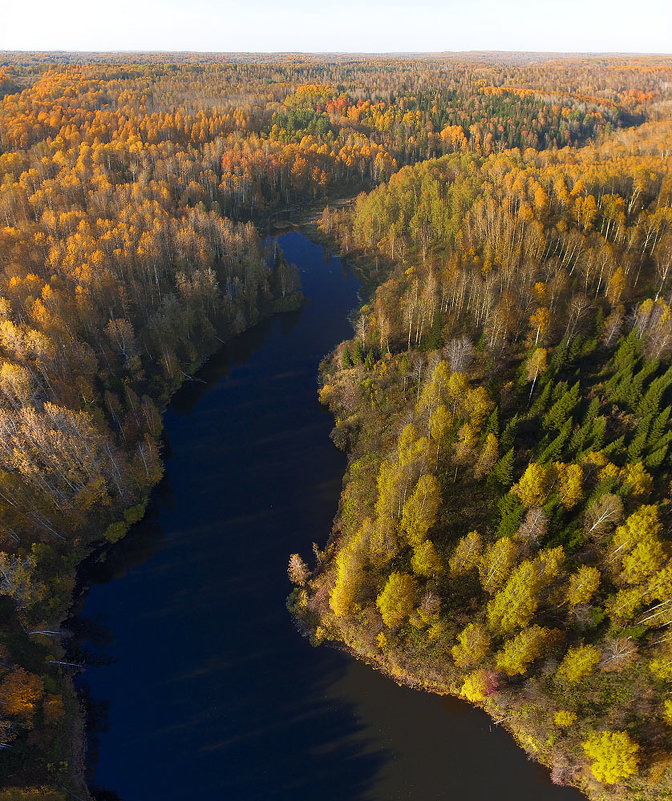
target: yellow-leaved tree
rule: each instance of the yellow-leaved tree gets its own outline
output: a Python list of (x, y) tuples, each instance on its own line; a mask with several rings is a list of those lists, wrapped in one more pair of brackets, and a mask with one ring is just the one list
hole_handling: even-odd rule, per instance
[(471, 531), (459, 541), (449, 561), (450, 572), (455, 575), (461, 575), (477, 567), (481, 557), (483, 546), (482, 538), (478, 531)]
[(516, 494), (526, 508), (539, 507), (543, 506), (548, 493), (548, 471), (542, 465), (532, 462), (528, 466), (518, 482), (513, 487), (511, 491)]
[(484, 658), (488, 651), (490, 646), (490, 637), (484, 627), (478, 623), (469, 623), (458, 636), (458, 643), (451, 650), (453, 658), (457, 666), (463, 668), (473, 666), (477, 664)]
[(565, 655), (558, 669), (557, 673), (558, 677), (574, 683), (591, 674), (600, 661), (601, 657), (601, 652), (599, 648), (593, 645), (583, 645), (570, 648)]
[(566, 592), (566, 598), (571, 608), (589, 603), (598, 589), (601, 581), (601, 574), (598, 568), (584, 565), (570, 576)]
[(496, 667), (510, 676), (525, 673), (532, 662), (544, 655), (547, 647), (557, 636), (557, 631), (546, 629), (536, 624), (524, 630), (514, 637), (505, 641), (503, 648), (496, 655)]
[(632, 741), (628, 733), (624, 731), (604, 731), (591, 733), (586, 741), (582, 743), (584, 751), (591, 761), (590, 770), (597, 780), (606, 784), (613, 785), (630, 776), (637, 773), (639, 765), (639, 745)]
[(383, 589), (377, 598), (376, 603), (386, 626), (391, 627), (399, 626), (406, 622), (413, 610), (418, 598), (418, 586), (415, 578), (411, 575), (394, 571), (388, 578)]

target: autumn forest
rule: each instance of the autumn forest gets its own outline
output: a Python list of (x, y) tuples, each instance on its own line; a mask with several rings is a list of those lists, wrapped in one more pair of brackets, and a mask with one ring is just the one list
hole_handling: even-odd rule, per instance
[(291, 223), (350, 259), (366, 287), (351, 339), (339, 345), (321, 364), (319, 398), (334, 415), (333, 443), (347, 453), (348, 465), (333, 531), (318, 532), (316, 553), (291, 555), (289, 608), (313, 644), (338, 644), (403, 684), (465, 698), (502, 722), (530, 757), (548, 766), (553, 783), (577, 786), (591, 799), (672, 799), (672, 59), (661, 57), (498, 56), (374, 57), (34, 54), (0, 53), (0, 799), (60, 801), (86, 791), (77, 747), (84, 725), (61, 628), (74, 599), (78, 566), (93, 550), (121, 540), (145, 513), (150, 492), (163, 476), (162, 413), (172, 395), (221, 344), (267, 317), (299, 309), (304, 302), (298, 270), (268, 243), (267, 234)]

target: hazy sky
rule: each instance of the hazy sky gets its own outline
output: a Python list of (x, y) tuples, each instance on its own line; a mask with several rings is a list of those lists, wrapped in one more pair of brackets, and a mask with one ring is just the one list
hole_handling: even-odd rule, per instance
[(0, 0), (0, 50), (147, 50), (358, 52), (489, 50), (523, 50), (588, 52), (603, 51), (672, 53), (672, 0), (489, 0), (286, 0), (277, 3), (272, 0)]

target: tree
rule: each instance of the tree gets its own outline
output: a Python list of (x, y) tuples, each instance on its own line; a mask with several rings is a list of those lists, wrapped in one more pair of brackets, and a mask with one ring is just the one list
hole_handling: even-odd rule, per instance
[(384, 624), (389, 627), (396, 627), (402, 625), (409, 617), (417, 601), (418, 593), (417, 583), (413, 576), (395, 571), (388, 578), (383, 589), (376, 599), (376, 604), (381, 614)]
[(606, 493), (593, 500), (588, 506), (584, 518), (584, 530), (587, 535), (597, 538), (607, 533), (611, 528), (622, 520), (623, 514), (623, 503), (619, 497), (610, 493)]
[[(580, 386), (578, 381), (571, 388), (564, 391), (548, 412), (544, 415), (543, 422), (543, 428), (561, 431), (570, 417), (580, 398)], [(567, 386), (563, 383), (558, 385), (557, 389)]]
[(466, 396), (462, 401), (465, 414), (469, 417), (470, 422), (476, 431), (480, 431), (495, 406), (489, 396), (486, 388), (482, 386), (477, 386), (468, 390)]
[(329, 603), (332, 610), (337, 617), (343, 617), (356, 610), (356, 600), (363, 583), (364, 560), (367, 549), (366, 534), (368, 529), (363, 525), (340, 550), (336, 558), (336, 580), (330, 595)]
[(602, 654), (600, 664), (600, 671), (608, 673), (615, 672), (619, 672), (632, 666), (637, 660), (639, 653), (638, 647), (631, 637), (625, 636), (620, 637), (613, 637), (603, 641)]
[[(429, 448), (429, 440), (425, 437), (417, 438), (415, 426), (412, 424), (407, 424), (402, 431), (397, 444), (398, 463), (400, 468), (406, 468), (405, 475), (415, 470), (422, 472), (426, 469), (427, 459)], [(418, 475), (416, 471), (414, 477)]]
[(0, 594), (8, 595), (13, 598), (18, 608), (25, 609), (44, 599), (48, 593), (48, 587), (38, 578), (37, 561), (34, 553), (22, 556), (0, 552)]
[(514, 451), (512, 446), (498, 461), (493, 468), (490, 474), (491, 479), (505, 489), (511, 487), (513, 480), (513, 473)]
[(478, 567), (481, 557), (483, 546), (482, 538), (478, 531), (471, 531), (459, 541), (449, 561), (449, 567), (452, 574), (457, 575), (462, 575), (475, 568)]
[(0, 711), (6, 715), (20, 718), (23, 724), (30, 726), (39, 704), (44, 694), (44, 685), (40, 677), (19, 667), (4, 677), (0, 683)]
[(607, 284), (607, 288), (605, 293), (609, 302), (613, 306), (617, 306), (625, 289), (626, 285), (625, 275), (622, 267), (618, 267), (615, 271)]
[(462, 373), (456, 372), (451, 374), (446, 387), (446, 404), (452, 415), (453, 419), (457, 416), (461, 416), (460, 412), (469, 412), (470, 410), (466, 403), (468, 395), (469, 385), (467, 376)]
[(502, 537), (486, 548), (478, 566), (481, 585), (486, 592), (493, 594), (507, 579), (515, 562), (517, 551), (517, 547), (514, 541), (509, 537)]
[(526, 513), (522, 523), (515, 534), (515, 539), (520, 542), (524, 543), (531, 547), (537, 547), (546, 534), (548, 526), (548, 517), (542, 508), (531, 508)]
[(377, 497), (375, 507), (375, 511), (377, 519), (390, 518), (396, 522), (404, 502), (404, 477), (403, 472), (398, 463), (385, 459), (381, 463), (377, 479)]
[(441, 360), (437, 364), (432, 373), (431, 377), (422, 390), (418, 404), (418, 413), (428, 409), (431, 413), (435, 411), (438, 406), (444, 402), (448, 396), (448, 388), (451, 377), (451, 372), (447, 362)]
[(643, 606), (644, 600), (644, 591), (638, 587), (622, 589), (608, 599), (606, 605), (606, 612), (613, 622), (619, 625), (623, 625), (632, 619), (637, 611)]
[(659, 679), (665, 681), (672, 679), (672, 647), (669, 642), (665, 643), (654, 652), (654, 658), (649, 662), (649, 667), (654, 676)]
[(620, 578), (630, 584), (640, 584), (659, 572), (665, 559), (665, 550), (662, 542), (656, 537), (651, 537), (637, 543), (628, 554), (623, 557)]
[(563, 570), (565, 559), (565, 554), (563, 546), (557, 546), (554, 548), (540, 550), (533, 563), (542, 587), (548, 586), (560, 575)]
[(489, 629), (496, 635), (509, 635), (517, 629), (527, 626), (532, 619), (539, 605), (539, 595), (540, 583), (538, 571), (535, 566), (529, 559), (517, 566), (503, 588), (497, 592), (487, 606), (487, 620)]
[(456, 339), (453, 339), (449, 342), (444, 350), (451, 372), (466, 374), (474, 355), (474, 345), (468, 337), (464, 336)]
[(664, 703), (663, 719), (668, 726), (672, 726), (672, 700), (666, 699)]
[(523, 505), (527, 508), (543, 506), (548, 492), (548, 471), (541, 465), (533, 462), (528, 464), (527, 468), (518, 483), (513, 486), (512, 492), (519, 497)]
[(434, 545), (430, 540), (426, 539), (414, 547), (411, 561), (411, 565), (413, 572), (416, 576), (429, 578), (438, 576), (443, 570), (443, 565)]
[(411, 623), (420, 629), (429, 625), (433, 632), (439, 631), (441, 627), (440, 615), (441, 601), (437, 593), (431, 590), (427, 590), (424, 594), (416, 611), (411, 617)]
[(471, 667), (481, 662), (486, 655), (490, 647), (491, 642), (490, 637), (484, 627), (478, 623), (469, 623), (458, 636), (458, 644), (452, 647), (451, 652), (456, 665), (461, 668), (466, 668)]
[(498, 456), (498, 442), (496, 436), (492, 433), (488, 433), (479, 456), (474, 467), (474, 478), (478, 480), (485, 475), (489, 474), (497, 462)]
[(467, 700), (473, 703), (478, 703), (483, 701), (497, 690), (497, 677), (494, 672), (481, 669), (470, 673), (465, 679), (460, 692)]
[(288, 575), (291, 582), (300, 586), (302, 586), (306, 584), (310, 576), (310, 571), (301, 556), (295, 553), (290, 556), (288, 568)]
[(561, 501), (565, 508), (569, 510), (575, 507), (581, 498), (582, 493), (583, 470), (579, 464), (567, 464), (556, 462), (552, 464), (556, 473), (560, 497)]
[(412, 546), (417, 547), (425, 538), (430, 528), (434, 525), (440, 502), (440, 490), (438, 482), (433, 475), (429, 474), (420, 477), (413, 492), (404, 505), (401, 518), (400, 528), (405, 534), (408, 541)]
[(526, 377), (528, 382), (532, 382), (528, 400), (528, 404), (532, 396), (538, 376), (544, 373), (547, 367), (547, 352), (545, 348), (537, 347), (532, 353), (527, 363), (526, 370)]
[(525, 629), (512, 638), (505, 641), (503, 648), (495, 655), (497, 668), (511, 676), (525, 673), (532, 662), (543, 656), (549, 643), (553, 641), (558, 634), (554, 631), (535, 625)]
[(653, 490), (653, 480), (651, 475), (646, 471), (642, 462), (638, 462), (634, 464), (627, 464), (622, 470), (620, 474), (625, 488), (636, 497), (648, 495)]
[(441, 403), (434, 410), (431, 414), (429, 420), (429, 430), (431, 438), (436, 445), (436, 463), (438, 463), (442, 443), (446, 438), (450, 429), (451, 422), (449, 413), (445, 405)]
[(375, 567), (379, 568), (386, 564), (398, 554), (400, 543), (397, 529), (398, 527), (397, 521), (390, 515), (386, 513), (378, 516), (373, 522), (367, 517), (362, 525), (366, 530), (364, 541), (368, 542), (368, 556), (370, 561)]
[(652, 575), (661, 567), (664, 557), (664, 549), (659, 537), (662, 527), (660, 520), (658, 509), (655, 505), (642, 505), (630, 515), (624, 524), (616, 528), (611, 545), (610, 560), (621, 564), (621, 578), (624, 582), (632, 584), (640, 583)]
[(551, 318), (549, 310), (544, 307), (539, 307), (531, 316), (529, 320), (530, 329), (533, 337), (533, 341), (532, 344), (536, 347), (539, 342), (540, 338), (543, 338), (549, 326)]
[(591, 674), (600, 661), (601, 657), (601, 650), (593, 645), (585, 645), (570, 648), (565, 655), (557, 671), (557, 676), (570, 682), (574, 683), (578, 682), (583, 678)]
[(457, 439), (453, 445), (452, 454), (453, 461), (458, 465), (464, 465), (470, 463), (473, 457), (477, 443), (477, 433), (474, 427), (469, 423), (463, 423), (459, 428), (457, 434)]
[(569, 577), (566, 594), (566, 598), (571, 608), (589, 603), (598, 589), (601, 581), (601, 574), (599, 568), (583, 565), (578, 570)]
[(648, 600), (655, 600), (665, 602), (672, 597), (672, 561), (668, 560), (666, 564), (651, 576), (647, 584), (647, 590)]
[(584, 751), (591, 761), (590, 769), (594, 777), (600, 782), (611, 785), (616, 784), (622, 780), (638, 772), (639, 764), (639, 745), (632, 740), (626, 731), (593, 731), (582, 745)]

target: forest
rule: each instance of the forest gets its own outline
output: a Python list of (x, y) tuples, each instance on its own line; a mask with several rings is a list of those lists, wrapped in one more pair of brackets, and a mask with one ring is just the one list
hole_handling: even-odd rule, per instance
[(290, 562), (293, 608), (317, 641), (339, 641), (403, 682), (462, 695), (504, 719), (528, 753), (552, 767), (554, 781), (579, 785), (596, 799), (627, 790), (649, 799), (655, 785), (672, 792), (669, 685), (672, 669), (666, 626), (672, 622), (669, 547), (672, 374), (672, 187), (670, 172), (670, 59), (495, 56), (466, 58), (248, 57), (0, 53), (0, 788), (0, 799), (64, 801), (70, 792), (86, 793), (77, 746), (83, 724), (62, 628), (76, 589), (76, 566), (96, 547), (119, 540), (144, 514), (150, 490), (162, 475), (161, 411), (174, 392), (221, 343), (270, 314), (296, 308), (302, 301), (297, 271), (263, 243), (275, 220), (297, 220), (306, 208), (320, 218), (320, 235), (357, 259), (372, 295), (357, 317), (355, 336), (324, 362), (320, 395), (337, 416), (333, 440), (348, 451), (349, 465), (334, 533), (311, 571), (297, 554)]
[(466, 697), (508, 728), (531, 757), (548, 765), (554, 783), (576, 785), (593, 799), (671, 799), (672, 702), (668, 699), (672, 674), (672, 547), (669, 536), (672, 459), (672, 192), (668, 98), (640, 126), (607, 134), (578, 148), (514, 148), (488, 154), (470, 149), (405, 167), (347, 209), (322, 213), (321, 230), (362, 263), (362, 271), (377, 288), (357, 317), (355, 335), (322, 364), (321, 399), (335, 415), (334, 442), (348, 451), (349, 463), (334, 534), (311, 572), (298, 554), (291, 557), (289, 573), (296, 586), (291, 603), (317, 642), (337, 640), (402, 683)]

